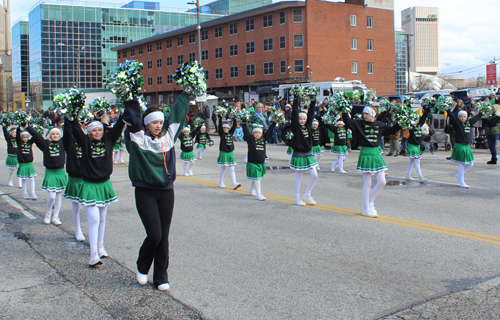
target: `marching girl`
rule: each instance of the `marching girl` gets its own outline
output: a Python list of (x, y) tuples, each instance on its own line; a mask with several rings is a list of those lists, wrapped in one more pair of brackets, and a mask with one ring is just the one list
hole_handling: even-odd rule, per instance
[(68, 175), (68, 181), (63, 196), (66, 199), (72, 201), (72, 215), (75, 228), (75, 237), (77, 241), (85, 241), (85, 237), (82, 232), (80, 220), (80, 210), (81, 206), (78, 200), (78, 193), (83, 183), (81, 169), (82, 149), (76, 142), (71, 131), (71, 126), (68, 124), (63, 127), (63, 142), (66, 153), (66, 171)]
[(459, 182), (459, 187), (466, 188), (470, 187), (464, 182), (465, 173), (472, 168), (474, 160), (473, 154), (470, 148), (470, 144), (472, 143), (472, 136), (471, 129), (476, 122), (481, 119), (482, 113), (477, 114), (471, 118), (467, 119), (468, 115), (466, 111), (462, 110), (458, 112), (458, 119), (453, 112), (447, 112), (450, 120), (450, 124), (453, 126), (455, 138), (455, 143), (451, 157), (451, 161), (458, 163), (459, 167), (458, 172), (455, 176)]
[(62, 224), (59, 218), (59, 213), (61, 208), (63, 192), (65, 189), (67, 182), (66, 174), (64, 168), (66, 160), (65, 149), (60, 133), (59, 129), (54, 127), (48, 131), (47, 136), (48, 139), (44, 139), (42, 135), (32, 128), (28, 126), (27, 131), (32, 135), (32, 139), (37, 146), (43, 153), (43, 164), (45, 167), (45, 174), (42, 185), (42, 190), (48, 191), (47, 208), (46, 214), (44, 218), (44, 223), (48, 224), (52, 223), (57, 226)]
[(113, 170), (112, 155), (113, 146), (119, 138), (123, 130), (124, 124), (121, 115), (116, 124), (110, 129), (104, 132), (104, 128), (103, 123), (96, 121), (91, 122), (87, 128), (87, 136), (82, 130), (80, 124), (76, 121), (66, 121), (71, 127), (72, 132), (77, 144), (82, 147), (82, 152), (81, 169), (83, 182), (78, 192), (78, 202), (85, 207), (88, 222), (90, 251), (89, 266), (95, 266), (103, 263), (100, 258), (109, 257), (103, 245), (104, 239), (106, 216), (109, 204), (118, 201), (110, 181), (110, 176)]
[(223, 124), (222, 117), (219, 116), (219, 128), (222, 128), (222, 130), (219, 129), (220, 143), (219, 148), (220, 152), (217, 160), (217, 164), (221, 166), (220, 176), (219, 183), (219, 187), (224, 188), (226, 187), (223, 181), (224, 175), (227, 167), (229, 169), (233, 185), (233, 189), (237, 189), (242, 185), (236, 181), (235, 169), (234, 167), (237, 163), (233, 151), (234, 150), (233, 135), (237, 125), (236, 119), (233, 119), (233, 123), (232, 127), (227, 123)]
[[(14, 174), (19, 166), (19, 163), (17, 159), (18, 148), (16, 138), (16, 127), (11, 127), (8, 131), (6, 127), (7, 126), (3, 126), (3, 130), (5, 139), (7, 143), (7, 157), (5, 165), (9, 170), (8, 182), (8, 186), (14, 186), (13, 179)], [(18, 178), (19, 182), (19, 187), (22, 188), (22, 180)]]
[[(292, 142), (293, 152), (290, 162), (290, 168), (296, 171), (296, 175), (294, 187), (295, 197), (294, 204), (301, 206), (307, 205), (303, 202), (305, 201), (312, 205), (316, 204), (311, 194), (313, 188), (317, 179), (318, 175), (316, 170), (317, 164), (311, 152), (312, 146), (312, 123), (314, 115), (313, 101), (309, 107), (308, 113), (303, 112), (299, 112), (299, 99), (294, 99), (291, 118), (291, 127), (293, 134), (293, 138)], [(309, 171), (310, 177), (306, 191), (302, 198), (300, 196), (300, 188), (304, 171)]]
[(206, 150), (206, 146), (210, 140), (212, 144), (213, 143), (207, 131), (206, 133), (206, 126), (202, 125), (199, 132), (196, 136), (195, 140), (197, 144), (196, 148), (198, 151), (198, 159), (202, 161), (202, 156), (203, 152)]
[[(374, 202), (376, 198), (385, 185), (386, 181), (384, 171), (388, 169), (381, 155), (379, 144), (381, 136), (393, 134), (400, 130), (400, 126), (396, 125), (392, 127), (388, 127), (384, 122), (376, 121), (378, 108), (373, 106), (368, 106), (363, 109), (363, 114), (364, 120), (355, 120), (351, 119), (349, 114), (345, 113), (342, 116), (344, 122), (352, 131), (361, 147), (357, 165), (357, 170), (362, 172), (364, 181), (362, 193), (364, 207), (362, 213), (363, 216), (374, 217), (378, 216), (374, 206)], [(371, 173), (375, 173), (377, 183), (370, 192), (372, 182)]]
[(197, 135), (200, 130), (201, 126), (194, 130), (192, 134), (189, 127), (184, 127), (179, 137), (181, 148), (180, 160), (183, 162), (183, 166), (184, 176), (193, 176), (192, 168), (196, 160), (196, 157), (193, 152), (193, 144), (194, 146), (193, 138)]
[(32, 145), (34, 142), (30, 135), (27, 131), (22, 131), (19, 126), (16, 131), (16, 140), (18, 147), (17, 153), (17, 157), (19, 164), (17, 171), (17, 177), (22, 180), (23, 198), (25, 199), (29, 199), (27, 188), (27, 180), (31, 181), (30, 182), (31, 192), (31, 199), (34, 200), (39, 199), (35, 192), (35, 178), (37, 174), (33, 164), (33, 158)]
[(411, 176), (412, 168), (414, 166), (419, 177), (419, 181), (423, 183), (428, 180), (428, 179), (423, 176), (421, 172), (420, 161), (422, 155), (420, 147), (422, 140), (422, 131), (421, 127), (425, 124), (430, 111), (429, 108), (424, 108), (424, 112), (420, 118), (418, 124), (413, 128), (409, 130), (409, 135), (407, 149), (406, 151), (410, 159), (409, 161), (406, 178), (407, 181), (411, 181), (415, 180)]
[(158, 290), (166, 290), (170, 288), (167, 270), (169, 263), (169, 233), (174, 205), (174, 182), (176, 178), (176, 169), (175, 142), (181, 131), (189, 106), (189, 95), (185, 92), (176, 100), (166, 120), (162, 111), (156, 106), (150, 107), (143, 114), (138, 100), (134, 99), (125, 103), (126, 108), (123, 114), (124, 120), (130, 124), (125, 132), (126, 146), (130, 156), (129, 165), (129, 177), (135, 189), (136, 208), (144, 226), (147, 235), (140, 249), (137, 261), (137, 268), (136, 277), (139, 284), (143, 285), (148, 282), (148, 273), (154, 260), (154, 268), (153, 281)]
[(343, 168), (343, 163), (348, 153), (347, 146), (347, 131), (342, 120), (339, 120), (333, 125), (328, 126), (329, 131), (333, 132), (334, 136), (334, 140), (332, 144), (330, 152), (338, 156), (338, 160), (332, 163), (331, 167), (331, 171), (334, 171), (337, 163), (339, 167), (339, 173), (344, 174), (348, 174)]
[(319, 121), (317, 120), (313, 120), (312, 124), (312, 128), (311, 132), (312, 136), (312, 145), (311, 152), (313, 156), (317, 156), (316, 163), (317, 161), (317, 170), (320, 170), (319, 163), (321, 158), (324, 151), (321, 145), (321, 138), (319, 126)]
[(259, 125), (254, 125), (252, 133), (248, 130), (247, 124), (242, 124), (243, 131), (248, 147), (248, 160), (246, 165), (247, 177), (251, 182), (250, 193), (257, 196), (256, 199), (262, 201), (266, 199), (262, 194), (261, 189), (261, 179), (265, 176), (266, 172), (265, 157), (266, 159), (266, 142), (274, 132), (277, 122), (274, 122), (263, 135), (263, 126)]
[(124, 150), (125, 150), (125, 141), (123, 137), (121, 135), (120, 137), (113, 147), (114, 153), (114, 162), (115, 164), (118, 163), (117, 160), (118, 153), (119, 155), (119, 162), (125, 162), (122, 158)]

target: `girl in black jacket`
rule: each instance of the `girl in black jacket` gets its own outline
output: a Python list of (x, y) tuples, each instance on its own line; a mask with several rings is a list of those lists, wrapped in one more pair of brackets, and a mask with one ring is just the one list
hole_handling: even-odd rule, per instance
[(31, 199), (34, 200), (39, 199), (35, 192), (35, 178), (37, 174), (33, 164), (33, 158), (32, 145), (34, 142), (30, 136), (29, 132), (25, 131), (21, 131), (19, 126), (16, 131), (16, 140), (18, 147), (17, 153), (17, 157), (19, 164), (17, 172), (17, 177), (22, 180), (23, 198), (28, 200), (30, 197), (27, 191), (27, 180), (31, 181), (30, 182), (31, 190)]
[[(14, 174), (19, 166), (19, 163), (17, 159), (17, 150), (18, 148), (16, 140), (16, 127), (12, 127), (8, 130), (4, 125), (3, 130), (5, 139), (7, 143), (7, 156), (6, 160), (5, 165), (9, 170), (8, 182), (8, 186), (14, 186), (13, 179)], [(19, 182), (19, 187), (22, 188), (22, 180), (18, 178)]]

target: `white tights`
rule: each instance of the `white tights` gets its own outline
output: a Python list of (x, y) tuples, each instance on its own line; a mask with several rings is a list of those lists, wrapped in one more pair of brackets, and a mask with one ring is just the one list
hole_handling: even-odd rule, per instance
[(189, 161), (191, 162), (183, 162), (183, 167), (184, 175), (191, 175), (191, 171), (194, 164), (194, 161)]
[(72, 214), (75, 227), (75, 232), (78, 233), (82, 233), (80, 221), (80, 208), (81, 206), (79, 202), (73, 201), (72, 202)]
[(97, 255), (97, 247), (103, 245), (104, 236), (105, 230), (106, 217), (108, 205), (103, 206), (105, 207), (89, 206), (85, 206), (85, 210), (87, 217), (88, 226), (89, 232), (90, 256)]
[(321, 159), (322, 155), (322, 153), (321, 153), (317, 155), (317, 157), (316, 161), (319, 167), (319, 163)]
[[(17, 169), (15, 169), (9, 168), (9, 172), (8, 183), (10, 184), (12, 183), (13, 185), (13, 178), (15, 173)], [(22, 179), (19, 178), (19, 185), (22, 186)]]
[[(310, 175), (310, 179), (305, 193), (304, 196), (309, 196), (311, 193), (316, 181), (318, 176), (317, 172), (316, 167), (313, 167), (308, 170)], [(295, 199), (300, 199), (300, 188), (303, 177), (304, 170), (296, 170), (296, 175), (294, 188), (295, 194)]]
[(123, 154), (124, 149), (123, 151), (122, 149), (120, 150), (114, 151), (114, 162), (116, 162), (116, 159), (119, 152), (119, 160), (120, 162), (124, 162), (122, 158)]
[(226, 169), (228, 167), (230, 172), (232, 182), (234, 187), (236, 187), (238, 184), (236, 178), (234, 165), (230, 165), (232, 166), (221, 166), (220, 177), (219, 181), (219, 185), (224, 185), (224, 184), (223, 180)]
[(420, 165), (420, 159), (414, 158), (410, 158), (407, 171), (407, 176), (410, 176), (413, 166), (414, 166), (419, 177), (420, 178), (422, 178), (422, 175)]
[(51, 214), (52, 212), (52, 207), (53, 209), (53, 214), (52, 219), (54, 219), (58, 218), (62, 203), (62, 199), (63, 193), (62, 191), (54, 192), (56, 191), (49, 191), (48, 193), (47, 206), (47, 213)]
[(335, 166), (338, 165), (339, 167), (339, 171), (341, 172), (345, 171), (343, 169), (343, 161), (345, 160), (346, 156), (344, 155), (338, 155), (338, 160), (332, 163), (331, 170), (333, 171), (335, 170)]
[(204, 149), (200, 149), (199, 148), (198, 153), (199, 158), (201, 158), (204, 151)]
[(364, 210), (368, 210), (370, 208), (370, 204), (374, 202), (376, 198), (385, 185), (386, 184), (385, 171), (380, 171), (375, 174), (377, 181), (376, 185), (373, 188), (370, 193), (371, 186), (372, 182), (371, 173), (367, 172), (363, 172), (363, 180), (364, 182), (362, 192)]
[(463, 164), (460, 163), (459, 166), (458, 172), (456, 176), (459, 182), (459, 185), (462, 187), (469, 187), (465, 184), (464, 179), (465, 173), (471, 169), (473, 165), (472, 163), (467, 165)]
[(35, 179), (33, 178), (29, 178), (27, 179), (23, 178), (22, 181), (22, 187), (23, 193), (24, 195), (28, 195), (27, 186), (27, 180), (31, 181), (30, 182), (31, 194), (34, 195), (35, 195)]

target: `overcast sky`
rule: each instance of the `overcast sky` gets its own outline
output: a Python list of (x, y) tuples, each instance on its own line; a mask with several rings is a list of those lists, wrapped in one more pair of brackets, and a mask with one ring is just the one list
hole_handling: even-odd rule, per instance
[[(500, 28), (500, 0), (394, 0), (395, 28), (401, 28), (401, 11), (412, 6), (439, 6), (441, 73), (447, 73), (451, 76), (459, 76), (474, 77), (485, 73), (485, 65), (495, 57), (500, 60), (500, 43), (496, 34)], [(28, 16), (29, 10), (38, 2), (33, 0), (11, 0), (12, 10), (11, 19), (12, 23), (22, 16)], [(178, 8), (188, 8), (187, 1), (164, 0), (160, 2), (161, 7)], [(214, 0), (200, 0), (201, 6)], [(123, 1), (109, 0), (107, 2), (121, 2)], [(126, 0), (122, 3), (131, 2)]]

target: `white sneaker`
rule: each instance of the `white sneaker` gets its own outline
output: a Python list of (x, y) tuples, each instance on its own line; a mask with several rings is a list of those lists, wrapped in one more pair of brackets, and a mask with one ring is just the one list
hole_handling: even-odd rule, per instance
[(124, 163), (126, 162), (122, 159), (119, 159), (119, 162)]
[(32, 201), (33, 200), (37, 200), (38, 198), (38, 197), (34, 192), (31, 196)]
[(29, 195), (28, 194), (24, 194), (23, 197), (25, 199), (30, 199)]
[(347, 174), (348, 172), (343, 170), (338, 172), (342, 174)]
[(219, 187), (222, 188), (226, 188), (226, 186), (223, 182), (219, 182)]
[(18, 187), (22, 189), (22, 182), (20, 180), (19, 185)]
[(262, 194), (258, 194), (256, 198), (257, 200), (262, 201), (266, 200), (266, 199)]
[(8, 186), (14, 186), (13, 181), (10, 181), (8, 184)]
[(335, 170), (335, 166), (333, 163), (331, 166), (331, 171), (334, 172)]
[(363, 210), (362, 213), (363, 216), (375, 218), (379, 216), (375, 213), (371, 211), (373, 210), (369, 209), (367, 210)]
[(52, 219), (52, 223), (57, 226), (62, 225), (62, 223), (58, 217), (56, 217)]
[(295, 199), (294, 204), (300, 206), (305, 206), (306, 204), (300, 199)]
[(202, 160), (203, 159), (201, 155), (197, 158), (200, 160)]
[(192, 170), (189, 170), (189, 174), (188, 172), (189, 176), (193, 176), (193, 174)]
[(112, 163), (117, 164), (118, 162), (116, 160)]
[(459, 187), (464, 188), (469, 188), (469, 186), (468, 185), (464, 183), (461, 183), (460, 182)]
[(307, 195), (309, 196), (303, 196), (302, 199), (303, 201), (307, 202), (312, 205), (315, 205), (316, 203), (311, 195)]
[(390, 174), (386, 171), (384, 171), (386, 177), (387, 176)]
[(85, 241), (85, 237), (81, 231), (80, 232), (76, 232), (75, 234), (75, 238), (77, 241), (81, 242)]
[(148, 280), (148, 276), (149, 275), (145, 274), (140, 273), (137, 269), (136, 273), (136, 277), (139, 284), (143, 285), (147, 284)]
[(374, 206), (374, 205), (373, 201), (371, 204), (370, 202), (370, 209), (377, 217), (378, 215), (378, 213)]
[(414, 181), (414, 180), (411, 176), (407, 175), (406, 177), (406, 181)]
[(170, 288), (170, 287), (169, 283), (165, 283), (163, 284), (162, 284), (158, 286), (158, 290), (163, 291), (169, 290)]
[(102, 245), (98, 245), (98, 254), (100, 258), (105, 258), (109, 257), (106, 251)]
[(316, 166), (316, 170), (319, 171), (320, 171), (320, 167), (318, 166)]
[(44, 218), (44, 223), (46, 224), (50, 224), (51, 222), (51, 213), (46, 213), (45, 217)]
[(250, 190), (249, 191), (252, 196), (256, 196), (257, 194), (255, 190), (256, 189), (250, 188)]
[(233, 190), (235, 190), (239, 188), (240, 186), (241, 188), (241, 184), (239, 183), (235, 183), (237, 184), (233, 186)]
[(187, 176), (188, 178), (189, 174), (187, 171), (185, 174), (184, 172), (184, 176)]
[(89, 266), (96, 266), (102, 264), (102, 262), (97, 254), (93, 255), (91, 255), (89, 261)]
[(422, 176), (423, 177), (420, 177), (419, 181), (422, 183), (426, 182), (427, 180), (428, 182), (428, 179)]

